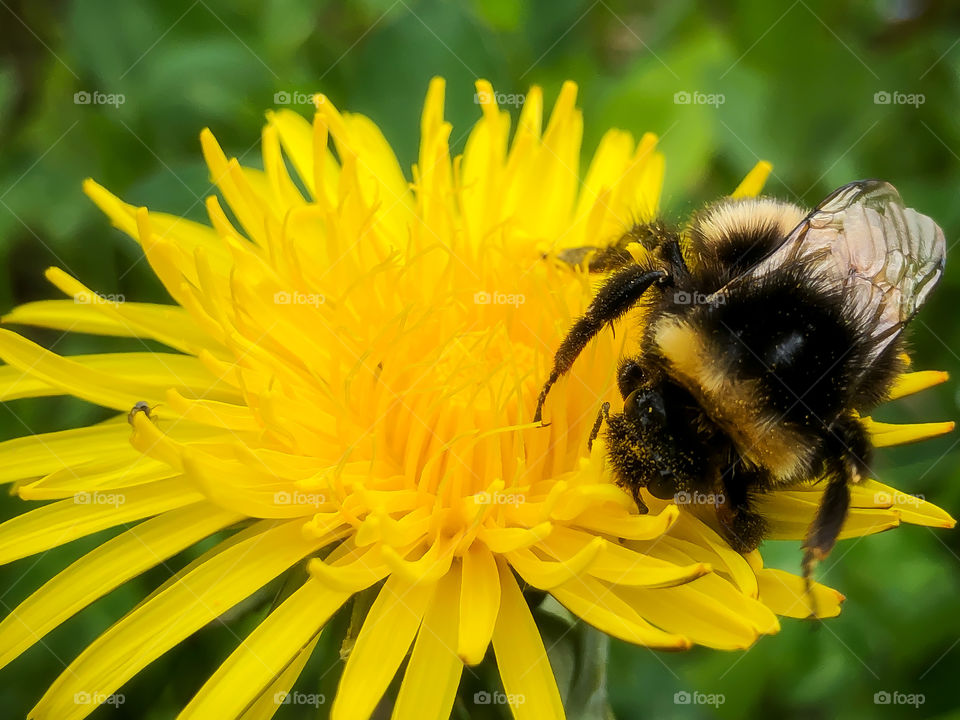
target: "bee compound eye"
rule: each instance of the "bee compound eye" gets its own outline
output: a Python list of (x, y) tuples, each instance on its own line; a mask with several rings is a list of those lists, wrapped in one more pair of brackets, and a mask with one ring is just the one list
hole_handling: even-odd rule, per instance
[(644, 427), (662, 426), (666, 420), (666, 411), (663, 399), (659, 393), (649, 390), (635, 390), (628, 395), (624, 403), (623, 414), (636, 420)]
[(661, 470), (659, 476), (653, 478), (648, 482), (647, 487), (648, 492), (655, 497), (662, 500), (676, 499), (675, 497), (678, 493), (678, 484), (675, 477), (671, 472)]

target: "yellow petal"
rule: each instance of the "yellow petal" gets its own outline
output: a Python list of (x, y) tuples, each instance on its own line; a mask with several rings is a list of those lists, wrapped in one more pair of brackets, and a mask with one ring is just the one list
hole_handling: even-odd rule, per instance
[(131, 463), (118, 462), (114, 456), (74, 465), (53, 472), (34, 482), (20, 484), (17, 488), (17, 493), (22, 500), (45, 500), (71, 498), (79, 493), (99, 491), (105, 492), (161, 480), (175, 478), (179, 473), (168, 466), (141, 455)]
[(583, 573), (593, 562), (602, 548), (604, 542), (603, 538), (594, 537), (566, 561), (556, 562), (543, 559), (527, 548), (503, 554), (510, 564), (526, 582), (539, 589), (548, 589), (553, 588)]
[[(291, 702), (295, 699), (290, 697), (290, 690), (300, 675), (307, 662), (311, 657), (320, 635), (318, 635), (304, 647), (274, 680), (237, 720), (271, 720), (281, 705)], [(324, 695), (316, 693), (307, 693), (304, 700), (308, 701), (313, 700), (316, 708), (326, 700)]]
[[(192, 394), (201, 395), (212, 398), (226, 398), (239, 399), (239, 393), (233, 389), (220, 384), (201, 363), (192, 357), (167, 353), (112, 353), (75, 356), (69, 358), (70, 362), (97, 372), (119, 378), (126, 376), (136, 377), (138, 382), (144, 383), (142, 398), (159, 399), (169, 388), (176, 387), (188, 388)], [(1, 366), (0, 371), (0, 402), (23, 398), (67, 394), (67, 389), (27, 373), (15, 366)]]
[(851, 503), (853, 507), (864, 508), (891, 508), (898, 513), (902, 522), (933, 527), (953, 528), (957, 522), (946, 512), (932, 503), (925, 500), (922, 496), (906, 494), (897, 489), (869, 479), (851, 487)]
[[(219, 347), (193, 320), (181, 307), (140, 303), (127, 303), (123, 297), (119, 302), (104, 302), (103, 296), (97, 294), (59, 268), (51, 267), (46, 270), (45, 277), (60, 290), (73, 298), (72, 303), (75, 307), (87, 308), (87, 317), (93, 313), (113, 321), (120, 329), (107, 333), (121, 336), (150, 338), (176, 349), (194, 355), (204, 349), (219, 353)], [(18, 307), (10, 314), (22, 322), (31, 316)], [(67, 317), (73, 317), (77, 313), (70, 313)], [(155, 215), (152, 222), (158, 222)], [(79, 328), (63, 328), (74, 330)]]
[[(332, 556), (324, 560), (313, 558), (307, 563), (310, 574), (329, 587), (352, 592), (357, 592), (374, 584), (388, 575), (389, 569), (381, 557), (379, 545), (372, 548), (352, 548), (350, 553), (338, 557)], [(342, 547), (349, 547), (349, 543), (344, 543)]]
[(17, 516), (0, 525), (0, 564), (5, 563), (55, 547), (96, 532), (197, 502), (203, 499), (184, 479), (176, 478), (109, 492), (81, 492), (71, 498), (55, 502)]
[[(808, 618), (812, 610), (803, 578), (778, 569), (764, 568), (758, 571), (758, 580), (760, 588), (760, 600), (778, 615), (796, 618)], [(827, 618), (839, 615), (844, 598), (842, 594), (820, 583), (814, 582), (811, 589), (818, 618)]]
[(570, 611), (603, 632), (628, 642), (648, 647), (667, 650), (678, 650), (687, 649), (692, 645), (684, 635), (667, 633), (651, 625), (613, 590), (616, 586), (587, 577), (577, 577), (551, 590), (551, 594)]
[(76, 693), (88, 693), (94, 697), (108, 696), (149, 663), (204, 625), (219, 616), (302, 558), (326, 543), (322, 541), (306, 542), (301, 535), (300, 522), (279, 523), (263, 522), (256, 534), (226, 548), (190, 571), (137, 607), (88, 646), (55, 681), (31, 712), (30, 717), (75, 720), (85, 717), (96, 706), (79, 704), (74, 701)]
[(0, 624), (0, 667), (4, 666), (62, 622), (94, 601), (130, 579), (219, 530), (240, 520), (241, 516), (200, 503), (177, 510), (173, 510), (146, 521), (97, 547), (51, 579), (14, 609)]
[(129, 444), (129, 426), (115, 421), (87, 427), (25, 436), (0, 443), (0, 453), (5, 461), (0, 466), (0, 482), (42, 477), (65, 468), (99, 460), (105, 457), (113, 457), (119, 462), (134, 463), (140, 455)]
[(588, 508), (571, 520), (570, 524), (589, 530), (631, 540), (654, 540), (662, 536), (673, 526), (680, 514), (679, 508), (673, 504), (668, 504), (658, 513), (642, 515), (631, 513), (626, 509), (617, 505)]
[(482, 661), (490, 642), (498, 614), (501, 596), (498, 571), (494, 557), (486, 548), (479, 544), (475, 544), (462, 554), (462, 588), (460, 594), (460, 621), (458, 630), (457, 653), (464, 663), (475, 665)]
[(896, 379), (887, 399), (893, 400), (908, 396), (942, 383), (949, 379), (949, 373), (940, 371), (916, 371), (902, 374)]
[(568, 562), (590, 544), (600, 540), (600, 551), (587, 568), (588, 573), (601, 580), (616, 584), (633, 585), (647, 587), (661, 587), (682, 583), (711, 572), (707, 564), (696, 563), (679, 566), (669, 562), (634, 551), (626, 547), (600, 539), (595, 536), (561, 527), (555, 527), (553, 532), (538, 547), (562, 562)]
[(939, 436), (953, 431), (955, 425), (954, 421), (922, 423), (898, 424), (879, 422), (865, 416), (861, 421), (870, 435), (872, 444), (876, 447), (884, 447), (912, 443)]
[(421, 621), (434, 592), (435, 584), (412, 584), (391, 576), (385, 583), (367, 615), (346, 663), (331, 713), (332, 720), (345, 720), (352, 718), (368, 720), (400, 665), (420, 627)]
[[(67, 394), (73, 395), (99, 405), (127, 412), (139, 401), (156, 397), (157, 385), (135, 377), (120, 377), (55, 354), (8, 330), (0, 329), (0, 357), (10, 365), (25, 373), (29, 374)], [(136, 373), (136, 364), (129, 366)]]
[(392, 715), (395, 720), (446, 720), (450, 717), (464, 665), (456, 653), (459, 620), (458, 607), (460, 603), (461, 581), (459, 569), (455, 566), (439, 582), (416, 639)]
[(750, 646), (761, 633), (776, 633), (780, 628), (774, 614), (760, 602), (739, 592), (733, 584), (711, 573), (687, 584), (661, 589), (647, 589), (623, 586), (616, 587), (614, 592), (650, 622), (668, 632), (682, 634), (696, 643), (719, 649), (742, 649)]
[[(769, 524), (768, 540), (803, 540), (816, 513), (822, 494), (822, 487), (819, 492), (781, 491), (766, 494), (758, 498), (758, 510)], [(849, 511), (839, 534), (839, 539), (843, 539), (877, 533), (897, 527), (900, 523), (900, 516), (896, 511), (880, 509), (862, 509), (854, 507)]]
[(731, 198), (754, 197), (760, 194), (766, 181), (772, 170), (772, 165), (766, 161), (759, 161), (750, 172), (746, 175), (744, 179), (731, 195)]
[(543, 718), (564, 718), (565, 715), (553, 670), (546, 653), (540, 633), (514, 577), (505, 561), (498, 560), (501, 592), (501, 605), (492, 639), (494, 650), (504, 689), (514, 717), (518, 720), (539, 720)]
[(259, 696), (297, 655), (299, 651), (316, 637), (325, 623), (349, 598), (349, 593), (332, 591), (311, 578), (264, 619), (213, 674), (179, 715), (178, 719), (219, 717), (230, 718), (238, 716), (248, 704)]

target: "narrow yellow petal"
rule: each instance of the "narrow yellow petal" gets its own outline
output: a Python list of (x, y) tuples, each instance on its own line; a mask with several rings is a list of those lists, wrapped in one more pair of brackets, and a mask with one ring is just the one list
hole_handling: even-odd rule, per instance
[(901, 374), (896, 380), (889, 394), (888, 400), (893, 400), (905, 397), (945, 382), (949, 379), (949, 373), (940, 371), (919, 371)]
[[(111, 353), (73, 356), (68, 356), (69, 361), (77, 366), (118, 378), (133, 377), (143, 386), (143, 398), (160, 398), (170, 388), (179, 387), (188, 390), (191, 394), (202, 395), (211, 399), (239, 399), (239, 392), (222, 384), (196, 359), (188, 356), (169, 353)], [(1, 366), (0, 371), (0, 401), (64, 394), (70, 392), (62, 385), (56, 385), (45, 379), (30, 374), (15, 366)]]
[(375, 546), (371, 548), (353, 549), (350, 554), (337, 559), (336, 562), (313, 558), (308, 562), (308, 572), (322, 583), (331, 588), (353, 592), (357, 592), (378, 582), (389, 574), (389, 568), (380, 556), (379, 547)]
[(567, 562), (590, 544), (600, 540), (600, 551), (587, 568), (587, 572), (597, 578), (611, 583), (647, 587), (664, 587), (689, 581), (710, 572), (710, 567), (702, 563), (678, 565), (634, 551), (626, 547), (598, 538), (594, 535), (556, 526), (553, 532), (538, 547), (562, 562)]
[(498, 560), (498, 568), (500, 575), (501, 605), (492, 639), (494, 650), (502, 681), (514, 718), (520, 720), (563, 719), (565, 715), (553, 670), (551, 666), (539, 631), (514, 577), (505, 561)]
[(577, 577), (551, 590), (551, 594), (570, 611), (603, 632), (628, 642), (648, 647), (666, 650), (681, 650), (691, 648), (691, 642), (682, 635), (665, 632), (651, 625), (613, 590), (614, 586), (589, 577)]
[(732, 198), (755, 197), (761, 193), (766, 181), (772, 170), (772, 164), (766, 161), (759, 161), (738, 186), (731, 195)]
[(278, 135), (284, 151), (291, 161), (299, 177), (311, 194), (315, 194), (313, 148), (313, 133), (310, 123), (296, 112), (286, 109), (267, 112), (267, 119), (269, 124), (276, 129)]
[(345, 666), (331, 713), (332, 720), (345, 720), (352, 718), (368, 720), (403, 660), (420, 627), (425, 612), (434, 592), (435, 584), (412, 584), (391, 576), (384, 585), (367, 615)]
[[(150, 338), (183, 352), (193, 354), (205, 350), (222, 353), (217, 343), (203, 331), (186, 311), (179, 306), (141, 303), (129, 303), (123, 298), (116, 302), (110, 302), (108, 297), (99, 295), (59, 268), (51, 267), (46, 270), (45, 277), (61, 291), (73, 297), (72, 303), (77, 307), (88, 308), (87, 315), (95, 313), (116, 323), (120, 330), (108, 333), (121, 336)], [(19, 317), (21, 322), (30, 316), (15, 309), (11, 316)], [(157, 224), (157, 215), (151, 215), (152, 223)]]
[(68, 300), (44, 300), (25, 303), (14, 308), (8, 313), (0, 318), (0, 322), (7, 324), (21, 324), (74, 332), (108, 336), (125, 337), (137, 336), (138, 332), (115, 317), (107, 317), (94, 306), (79, 303), (73, 299)]
[(459, 601), (460, 622), (458, 630), (457, 647), (458, 656), (467, 664), (475, 665), (481, 662), (488, 648), (494, 629), (499, 610), (501, 594), (497, 566), (494, 557), (486, 548), (479, 544), (474, 544), (462, 555), (462, 585)]
[(17, 516), (0, 525), (0, 565), (58, 546), (101, 530), (155, 515), (202, 500), (203, 496), (192, 488), (190, 484), (181, 478), (176, 478), (109, 492), (81, 492), (71, 498), (51, 503)]
[[(769, 524), (768, 539), (779, 540), (800, 540), (804, 539), (817, 511), (822, 493), (822, 487), (819, 492), (781, 491), (766, 494), (758, 499), (758, 510)], [(887, 509), (864, 509), (853, 507), (849, 512), (839, 534), (839, 539), (844, 539), (882, 532), (896, 527), (900, 524), (900, 516), (896, 511)]]
[(235, 717), (264, 690), (320, 631), (322, 627), (349, 597), (349, 593), (332, 591), (311, 578), (272, 612), (259, 624), (206, 682), (180, 714), (178, 720)]
[(740, 649), (750, 647), (761, 633), (775, 633), (780, 628), (775, 615), (760, 602), (741, 593), (729, 582), (714, 575), (707, 575), (689, 583), (679, 586), (652, 590), (623, 586), (615, 587), (614, 592), (632, 606), (635, 611), (655, 625), (670, 633), (681, 633), (695, 643), (719, 649)]
[(884, 447), (912, 443), (939, 436), (953, 431), (955, 425), (954, 421), (941, 422), (897, 424), (878, 422), (869, 417), (863, 417), (862, 422), (870, 435), (872, 444), (876, 447)]
[[(806, 618), (811, 615), (812, 609), (803, 578), (778, 569), (764, 568), (758, 571), (758, 580), (760, 587), (760, 600), (778, 615), (796, 618)], [(835, 590), (814, 581), (811, 590), (818, 618), (826, 618), (835, 617), (840, 614), (844, 596)]]
[(14, 609), (0, 624), (0, 667), (4, 666), (62, 622), (94, 601), (130, 579), (219, 530), (243, 518), (239, 515), (221, 510), (203, 502), (180, 509), (170, 511), (142, 523), (97, 547), (51, 579)]
[(73, 395), (96, 404), (126, 412), (139, 400), (156, 398), (156, 385), (134, 377), (119, 377), (83, 364), (77, 361), (57, 355), (11, 331), (0, 328), (0, 357), (10, 365), (25, 373), (32, 375), (67, 394)]
[(584, 572), (594, 561), (602, 548), (604, 542), (603, 538), (595, 537), (566, 561), (556, 562), (542, 559), (530, 549), (523, 549), (503, 554), (510, 564), (525, 581), (536, 588), (548, 590), (568, 581)]
[(168, 466), (144, 456), (140, 456), (131, 462), (108, 457), (74, 465), (55, 471), (36, 481), (21, 483), (17, 488), (17, 493), (22, 500), (57, 500), (75, 496), (79, 493), (99, 491), (107, 492), (152, 482), (174, 478), (180, 474)]
[(530, 528), (520, 527), (482, 527), (478, 534), (479, 539), (494, 553), (505, 553), (531, 547), (548, 535), (552, 528), (550, 522), (545, 522)]
[(856, 508), (891, 508), (898, 513), (902, 522), (933, 527), (953, 528), (957, 522), (946, 511), (927, 501), (921, 496), (907, 494), (877, 481), (868, 479), (851, 488), (851, 505)]
[(680, 509), (675, 504), (667, 504), (661, 512), (642, 515), (632, 513), (618, 505), (587, 508), (569, 523), (598, 533), (608, 533), (614, 536), (634, 540), (655, 540), (663, 535), (670, 529), (680, 516)]
[[(237, 720), (271, 720), (281, 705), (287, 704), (295, 699), (290, 697), (290, 690), (302, 672), (305, 665), (312, 655), (320, 635), (318, 635), (306, 645), (273, 681)], [(327, 697), (317, 693), (306, 693), (303, 699), (307, 701), (313, 700), (316, 707), (325, 702)]]
[(416, 639), (392, 715), (395, 720), (447, 720), (450, 716), (463, 668), (463, 664), (456, 652), (458, 632), (458, 608), (460, 603), (461, 583), (459, 568), (455, 566), (439, 582)]
[(42, 477), (59, 470), (108, 457), (114, 458), (119, 462), (134, 463), (140, 455), (129, 445), (129, 426), (114, 421), (93, 426), (25, 436), (0, 443), (0, 453), (5, 460), (0, 466), (0, 482)]
[(54, 682), (31, 712), (31, 717), (77, 720), (86, 716), (94, 708), (74, 702), (76, 693), (88, 693), (92, 696), (108, 696), (149, 663), (204, 625), (219, 616), (307, 555), (323, 545), (325, 541), (308, 542), (302, 538), (300, 521), (278, 523), (264, 523), (258, 533), (228, 547), (181, 577), (132, 611), (87, 647)]

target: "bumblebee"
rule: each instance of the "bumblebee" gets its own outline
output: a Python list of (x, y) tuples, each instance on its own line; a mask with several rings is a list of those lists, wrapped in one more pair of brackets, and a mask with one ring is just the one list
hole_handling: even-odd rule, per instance
[[(562, 254), (560, 259), (610, 274), (556, 351), (553, 367), (539, 397), (534, 419), (539, 422), (550, 390), (600, 330), (639, 304), (647, 308), (637, 355), (622, 360), (616, 377), (624, 408), (611, 414), (607, 403), (597, 419), (590, 443), (603, 425), (608, 455), (618, 484), (631, 492), (641, 514), (647, 512), (641, 489), (662, 500), (685, 496), (713, 498), (719, 530), (733, 549), (744, 554), (758, 547), (768, 528), (755, 503), (758, 495), (800, 483), (825, 482), (823, 497), (803, 543), (805, 578), (834, 546), (850, 505), (850, 485), (868, 477), (871, 445), (859, 415), (885, 399), (903, 366), (903, 330), (943, 275), (945, 234), (931, 219), (905, 206), (894, 186), (874, 179), (839, 187), (812, 211), (770, 198), (724, 199), (695, 214), (685, 231), (657, 222), (637, 225), (609, 248), (578, 248)], [(626, 247), (637, 242), (644, 250), (636, 261)]]

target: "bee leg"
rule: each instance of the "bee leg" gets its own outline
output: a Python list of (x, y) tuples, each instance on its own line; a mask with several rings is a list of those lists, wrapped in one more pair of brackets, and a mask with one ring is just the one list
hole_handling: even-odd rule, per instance
[(812, 574), (817, 564), (828, 556), (835, 544), (850, 504), (850, 493), (846, 475), (838, 472), (831, 476), (814, 520), (809, 528), (803, 547), (802, 572), (811, 609), (810, 617), (816, 617), (818, 613), (812, 592)]
[(724, 495), (716, 502), (717, 516), (723, 536), (732, 549), (741, 554), (746, 554), (756, 549), (765, 535), (767, 529), (765, 520), (755, 509), (746, 488), (765, 484), (760, 480), (748, 478), (749, 471), (745, 471), (740, 465), (736, 465), (727, 470), (723, 478)]
[(639, 483), (633, 483), (629, 485), (630, 491), (637, 506), (639, 514), (643, 515), (648, 514), (649, 510), (642, 498), (640, 494), (641, 486)]
[(598, 435), (603, 422), (609, 419), (610, 402), (604, 402), (599, 412), (596, 420), (587, 441), (587, 446), (588, 452), (592, 451), (592, 445)]
[(555, 355), (553, 369), (539, 396), (534, 418), (534, 422), (542, 422), (542, 409), (550, 389), (555, 382), (571, 368), (574, 362), (584, 348), (602, 329), (606, 324), (614, 321), (630, 310), (651, 285), (668, 277), (667, 272), (661, 269), (653, 270), (640, 265), (630, 265), (610, 276), (599, 290), (584, 315), (578, 319), (561, 344)]
[[(828, 556), (835, 544), (850, 506), (850, 484), (860, 482), (869, 472), (868, 463), (870, 443), (862, 424), (856, 417), (842, 418), (833, 425), (827, 438), (826, 451), (829, 459), (826, 464), (827, 485), (816, 515), (809, 529), (803, 545), (804, 554), (802, 564), (803, 577), (809, 594), (812, 588), (812, 573), (817, 564)], [(817, 613), (814, 606), (812, 615)]]

